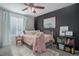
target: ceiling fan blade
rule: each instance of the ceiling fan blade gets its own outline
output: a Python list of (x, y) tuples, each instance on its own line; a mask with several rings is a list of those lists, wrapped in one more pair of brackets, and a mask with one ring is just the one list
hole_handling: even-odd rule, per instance
[(24, 11), (28, 9), (28, 7), (22, 10), (23, 11)]
[(32, 6), (31, 7), (35, 4), (31, 3), (24, 3), (24, 5), (28, 6)]
[(28, 4), (26, 3), (23, 4), (28, 6)]
[(40, 6), (34, 6), (35, 8), (40, 9), (44, 9), (46, 7)]

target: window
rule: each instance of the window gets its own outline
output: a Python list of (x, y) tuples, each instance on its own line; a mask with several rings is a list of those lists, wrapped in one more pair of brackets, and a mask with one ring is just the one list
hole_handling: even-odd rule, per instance
[(12, 25), (10, 25), (11, 35), (21, 35), (23, 31), (23, 19), (24, 18), (20, 17), (11, 16), (10, 24)]

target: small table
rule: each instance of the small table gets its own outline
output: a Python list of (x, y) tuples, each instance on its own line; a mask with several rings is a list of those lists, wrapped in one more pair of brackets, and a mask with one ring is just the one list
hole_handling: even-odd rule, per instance
[(22, 45), (22, 41), (23, 37), (21, 36), (16, 36), (16, 46), (17, 44)]

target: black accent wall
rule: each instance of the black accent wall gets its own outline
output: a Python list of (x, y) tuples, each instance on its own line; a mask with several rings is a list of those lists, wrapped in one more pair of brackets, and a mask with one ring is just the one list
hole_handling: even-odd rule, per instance
[[(79, 4), (74, 4), (63, 8), (49, 13), (39, 16), (35, 18), (35, 29), (37, 30), (41, 30), (42, 31), (47, 30), (52, 31), (53, 29), (54, 35), (54, 36), (58, 36), (59, 32), (60, 25), (61, 26), (69, 26), (69, 30), (71, 30), (77, 35), (79, 35)], [(45, 29), (43, 26), (43, 21), (44, 19), (49, 17), (53, 17), (54, 15), (56, 18), (56, 27), (54, 30), (53, 28)], [(79, 41), (78, 42), (77, 40), (76, 45), (79, 45)], [(75, 46), (77, 47), (78, 50), (79, 48), (79, 46)]]

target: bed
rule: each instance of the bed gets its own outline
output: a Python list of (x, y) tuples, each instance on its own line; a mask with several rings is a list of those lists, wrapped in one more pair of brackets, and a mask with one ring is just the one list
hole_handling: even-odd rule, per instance
[[(26, 34), (24, 35), (23, 36), (23, 41), (29, 45), (32, 46), (34, 42), (34, 39), (35, 41), (38, 37), (38, 35), (36, 34)], [(46, 43), (50, 41), (54, 42), (54, 39), (52, 35), (50, 34), (44, 34), (44, 42)]]
[[(54, 39), (53, 36), (51, 34), (45, 34), (43, 32), (40, 32), (40, 31), (31, 31), (31, 32), (28, 32), (25, 35), (23, 35), (23, 42), (33, 47), (33, 50), (37, 50), (35, 48), (37, 46), (37, 43), (40, 46), (50, 41), (54, 42)], [(42, 48), (46, 46), (43, 46)], [(38, 41), (40, 41), (39, 43)], [(43, 38), (42, 38), (43, 37)], [(42, 41), (41, 41), (42, 40)], [(41, 43), (42, 42), (42, 43)]]

